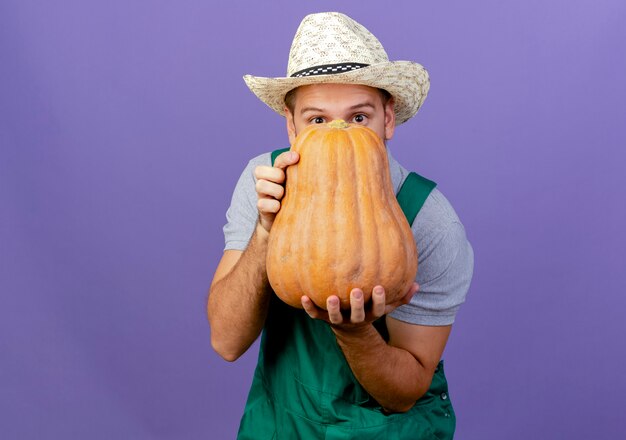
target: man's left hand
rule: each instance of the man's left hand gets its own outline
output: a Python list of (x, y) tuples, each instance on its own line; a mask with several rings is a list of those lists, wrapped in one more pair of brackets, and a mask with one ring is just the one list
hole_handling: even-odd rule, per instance
[(316, 306), (308, 296), (302, 296), (301, 301), (303, 307), (306, 312), (311, 318), (324, 320), (332, 325), (340, 328), (344, 330), (348, 330), (360, 327), (371, 323), (384, 315), (389, 313), (401, 305), (408, 304), (413, 296), (419, 290), (419, 286), (415, 281), (407, 292), (403, 297), (392, 303), (386, 304), (386, 298), (383, 286), (375, 286), (372, 292), (371, 299), (366, 305), (364, 301), (364, 295), (362, 289), (356, 288), (352, 289), (350, 296), (350, 309), (342, 312), (339, 297), (335, 295), (328, 296), (326, 304), (327, 310), (324, 310)]

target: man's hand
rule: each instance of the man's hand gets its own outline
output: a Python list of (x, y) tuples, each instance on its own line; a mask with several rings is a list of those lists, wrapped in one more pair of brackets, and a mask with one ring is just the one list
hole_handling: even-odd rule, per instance
[(408, 303), (420, 287), (414, 282), (406, 295), (397, 301), (385, 305), (384, 292), (378, 292), (379, 286), (374, 287), (371, 302), (364, 305), (362, 289), (352, 289), (350, 297), (350, 310), (341, 312), (338, 296), (329, 297), (326, 304), (328, 311), (320, 309), (306, 296), (302, 296), (302, 305), (310, 317), (328, 322), (351, 370), (357, 380), (370, 395), (381, 405), (385, 412), (406, 412), (426, 393), (432, 381), (433, 375), (446, 343), (451, 326), (437, 327), (414, 325), (386, 317), (389, 340), (385, 340), (372, 324), (373, 321), (390, 312), (399, 306)]
[(356, 288), (352, 289), (350, 296), (350, 310), (342, 312), (340, 308), (340, 299), (335, 295), (328, 297), (326, 304), (328, 310), (324, 310), (316, 306), (308, 296), (302, 296), (301, 300), (303, 308), (311, 318), (324, 320), (334, 326), (343, 330), (355, 329), (371, 323), (384, 315), (389, 313), (401, 305), (409, 303), (414, 294), (419, 290), (419, 286), (415, 281), (407, 292), (403, 297), (392, 303), (386, 304), (385, 292), (383, 287), (379, 285), (374, 287), (371, 297), (371, 301), (368, 308), (364, 302), (363, 290)]
[(299, 154), (294, 151), (287, 151), (277, 156), (273, 166), (256, 166), (254, 174), (257, 179), (256, 186), (256, 190), (258, 198), (257, 206), (259, 213), (259, 222), (265, 231), (269, 233), (277, 212), (280, 210), (281, 205), (280, 201), (283, 197), (285, 192), (284, 186), (286, 179), (285, 169), (299, 161)]

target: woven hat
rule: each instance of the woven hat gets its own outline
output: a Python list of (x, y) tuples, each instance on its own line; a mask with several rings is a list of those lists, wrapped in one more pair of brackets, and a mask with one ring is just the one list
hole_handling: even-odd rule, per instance
[(396, 125), (403, 123), (415, 115), (425, 100), (430, 84), (428, 72), (422, 65), (409, 61), (389, 61), (388, 56), (379, 40), (363, 26), (344, 14), (337, 12), (326, 12), (307, 15), (302, 21), (295, 34), (290, 51), (287, 69), (287, 76), (270, 78), (247, 75), (243, 77), (247, 85), (254, 94), (276, 112), (284, 116), (284, 98), (289, 91), (299, 86), (324, 83), (360, 84), (387, 90), (394, 98), (395, 102)]

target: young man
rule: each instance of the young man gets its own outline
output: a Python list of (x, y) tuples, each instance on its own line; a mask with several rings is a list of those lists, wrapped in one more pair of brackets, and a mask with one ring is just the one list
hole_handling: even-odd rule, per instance
[[(379, 438), (408, 439), (452, 438), (456, 419), (451, 405), (441, 359), (456, 314), (468, 290), (473, 270), (473, 252), (457, 214), (432, 181), (422, 178), (408, 179), (409, 173), (387, 152), (395, 192), (402, 188), (417, 213), (411, 226), (419, 252), (419, 268), (415, 283), (401, 300), (386, 305), (384, 286), (375, 286), (370, 303), (364, 304), (362, 289), (353, 288), (350, 298), (351, 309), (342, 315), (336, 295), (328, 298), (326, 310), (316, 307), (308, 297), (302, 296), (303, 311), (284, 305), (273, 293), (267, 279), (265, 260), (269, 234), (284, 193), (285, 169), (300, 160), (296, 152), (282, 152), (273, 163), (269, 152), (251, 160), (238, 181), (227, 216), (225, 251), (215, 273), (209, 295), (208, 310), (213, 348), (226, 360), (235, 361), (263, 333), (257, 368), (239, 432), (239, 439), (316, 438), (356, 439)], [(395, 127), (414, 116), (425, 99), (429, 86), (428, 74), (421, 65), (406, 61), (390, 62), (381, 44), (366, 28), (341, 13), (320, 13), (304, 17), (291, 47), (287, 78), (244, 77), (251, 90), (274, 110), (285, 116), (290, 143), (308, 125), (340, 119), (372, 128), (385, 142), (393, 137)], [(418, 183), (404, 186), (405, 180)]]

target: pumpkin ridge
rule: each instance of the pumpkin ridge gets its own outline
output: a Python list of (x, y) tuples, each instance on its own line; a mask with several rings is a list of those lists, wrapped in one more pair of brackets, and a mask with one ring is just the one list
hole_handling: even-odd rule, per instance
[[(311, 198), (309, 182), (301, 182), (302, 186), (307, 185), (302, 189), (302, 194), (299, 198), (300, 203), (298, 207), (303, 213), (300, 219), (299, 226), (303, 229), (293, 236), (302, 238), (301, 244), (298, 249), (300, 257), (296, 268), (307, 271), (307, 276), (303, 277), (296, 274), (295, 275), (302, 292), (306, 292), (312, 301), (316, 302), (315, 294), (314, 274), (310, 272), (309, 262), (314, 261), (314, 244), (312, 240), (311, 230), (313, 226), (312, 216), (314, 215), (314, 207)], [(311, 130), (309, 136), (304, 140), (308, 141), (304, 143), (298, 143), (302, 153), (301, 160), (298, 162), (303, 169), (305, 175), (314, 176), (317, 174), (311, 174), (311, 161), (308, 160), (308, 152), (315, 143), (315, 139), (316, 131)]]
[[(359, 175), (357, 167), (358, 155), (354, 148), (352, 141), (348, 149), (350, 156), (347, 162), (342, 168), (350, 171), (349, 178), (351, 185), (355, 186), (357, 190), (352, 192), (352, 205), (356, 208), (354, 211), (354, 216), (357, 229), (356, 239), (350, 253), (352, 254), (356, 251), (362, 255), (363, 249), (363, 223), (360, 221), (363, 216), (362, 205), (360, 202), (359, 183)], [(343, 281), (347, 284), (346, 293), (349, 297), (351, 288), (357, 287), (361, 288), (361, 286), (356, 286), (349, 284), (354, 282), (352, 278), (360, 277), (363, 270), (362, 262), (355, 258), (351, 264), (349, 258), (352, 259), (353, 255), (346, 255), (346, 262), (350, 267), (349, 273), (351, 278)]]
[[(380, 193), (379, 183), (376, 175), (372, 175), (367, 177), (366, 181), (368, 188), (370, 199), (372, 203), (372, 210), (375, 214), (371, 216), (373, 221), (372, 227), (378, 236), (385, 233), (385, 229), (380, 227), (380, 213), (384, 213), (384, 206), (378, 206), (377, 201), (380, 202), (377, 197)], [(370, 295), (374, 286), (378, 284), (381, 278), (381, 272), (386, 261), (381, 253), (385, 251), (380, 249), (380, 240), (376, 240), (377, 248), (375, 254), (375, 269), (371, 283)], [(379, 154), (372, 154), (368, 151), (366, 157), (371, 157), (372, 162), (371, 167), (375, 170), (380, 169)], [(372, 134), (366, 131), (360, 133), (363, 138), (360, 142), (360, 145), (370, 145), (368, 137), (372, 137)], [(374, 133), (376, 146), (378, 146), (378, 135)]]
[[(337, 288), (337, 265), (339, 262), (339, 240), (335, 239), (333, 240), (328, 240), (330, 246), (328, 258), (329, 264), (327, 268), (328, 285), (332, 292), (336, 294)], [(340, 175), (339, 174), (339, 170), (337, 165), (340, 158), (341, 152), (337, 147), (330, 149), (330, 163), (333, 164), (332, 171), (331, 182), (333, 182), (332, 191), (332, 203), (337, 207), (341, 206), (342, 201), (338, 199), (341, 195), (338, 187)], [(330, 225), (332, 229), (332, 235), (337, 237), (339, 229), (338, 224), (338, 219), (341, 215), (341, 210), (336, 208), (332, 210), (333, 216)]]
[(337, 258), (335, 281), (333, 285), (333, 292), (339, 296), (342, 308), (349, 307), (349, 289), (346, 288), (348, 281), (345, 274), (354, 272), (354, 260), (352, 256), (358, 248), (358, 242), (353, 241), (345, 229), (345, 225), (355, 225), (355, 212), (350, 208), (355, 204), (348, 197), (355, 193), (349, 190), (354, 184), (352, 170), (349, 165), (352, 160), (353, 154), (350, 136), (345, 129), (334, 130), (341, 139), (334, 140), (335, 145), (340, 145), (342, 150), (337, 150), (337, 161), (334, 168), (338, 183), (337, 190), (338, 195), (335, 199), (333, 208), (335, 220), (335, 225), (343, 225), (334, 229), (334, 241)]
[[(323, 129), (318, 134), (316, 141), (316, 148), (321, 149), (318, 153), (318, 160), (309, 164), (309, 169), (316, 173), (313, 181), (318, 187), (310, 189), (317, 192), (313, 198), (313, 215), (318, 216), (324, 211), (324, 207), (332, 205), (332, 186), (330, 179), (332, 172), (332, 150), (334, 145), (331, 130)], [(332, 251), (332, 240), (318, 240), (325, 234), (330, 234), (327, 228), (329, 218), (315, 220), (311, 217), (309, 221), (313, 223), (310, 234), (312, 253), (312, 258), (309, 262), (317, 262), (310, 265), (311, 277), (314, 281), (311, 291), (315, 296), (314, 303), (322, 304), (320, 298), (333, 293), (328, 291), (331, 285), (328, 278), (328, 261), (329, 255)]]
[(351, 153), (349, 145), (349, 136), (343, 136), (341, 142), (335, 141), (337, 145), (341, 145), (341, 149), (337, 149), (336, 156), (336, 161), (333, 165), (334, 173), (337, 178), (337, 195), (333, 209), (335, 226), (333, 230), (332, 239), (336, 244), (335, 266), (333, 266), (334, 278), (332, 286), (334, 293), (340, 298), (342, 307), (345, 307), (345, 299), (346, 297), (345, 286), (348, 281), (345, 274), (351, 272), (351, 266), (355, 261), (349, 256), (354, 252), (353, 248), (354, 244), (349, 241), (346, 232), (347, 228), (356, 224), (349, 209), (352, 203), (350, 197), (353, 193), (350, 189), (351, 174), (350, 170), (344, 165), (350, 161)]
[[(370, 186), (372, 181), (376, 176), (370, 170), (375, 167), (370, 162), (376, 154), (369, 150), (373, 147), (367, 138), (367, 131), (360, 130), (355, 132), (354, 140), (353, 141), (356, 145), (356, 150), (358, 181), (359, 205), (362, 205), (363, 211), (363, 216), (359, 224), (362, 228), (362, 233), (358, 235), (363, 237), (362, 246), (362, 252), (365, 257), (361, 259), (361, 270), (364, 275), (361, 279), (361, 284), (360, 288), (364, 290), (364, 299), (369, 300), (375, 283), (379, 281), (379, 273), (380, 243), (375, 231), (377, 213), (375, 209)], [(363, 262), (370, 263), (365, 267)]]

